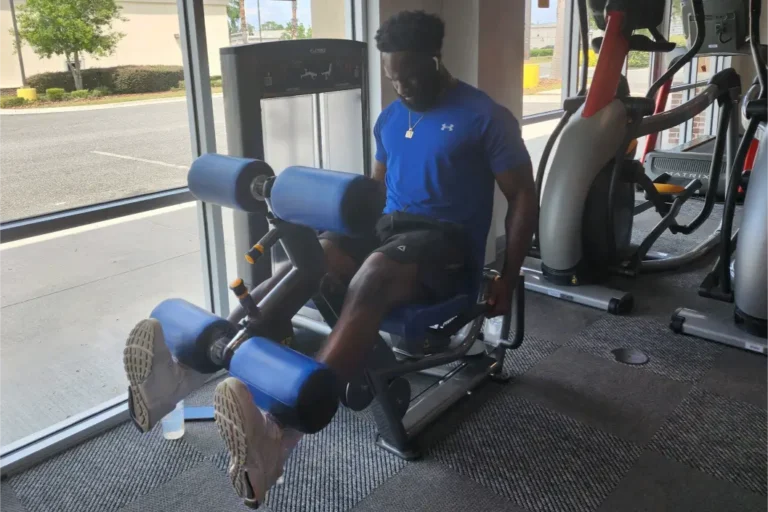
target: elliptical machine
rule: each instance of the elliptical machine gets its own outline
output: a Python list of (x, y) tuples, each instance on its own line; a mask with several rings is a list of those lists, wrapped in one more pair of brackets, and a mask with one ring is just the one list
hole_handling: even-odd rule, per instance
[[(750, 0), (750, 46), (759, 84), (758, 98), (747, 101), (744, 114), (749, 121), (731, 170), (722, 223), (719, 259), (700, 287), (699, 295), (735, 304), (732, 320), (722, 319), (686, 308), (680, 308), (673, 314), (670, 326), (673, 331), (763, 354), (768, 354), (767, 324), (768, 308), (768, 220), (768, 136), (764, 133), (768, 122), (768, 106), (766, 86), (766, 63), (761, 54), (759, 29), (761, 8), (760, 0)], [(733, 224), (742, 169), (753, 139), (758, 131), (762, 131), (743, 204), (743, 215), (740, 228), (733, 234)], [(731, 255), (735, 250), (733, 281), (731, 275)]]
[[(676, 234), (691, 234), (703, 224), (712, 211), (728, 135), (738, 137), (738, 116), (732, 114), (740, 92), (740, 79), (733, 69), (726, 69), (713, 76), (705, 90), (686, 103), (668, 111), (654, 115), (656, 91), (701, 50), (706, 34), (703, 0), (692, 0), (696, 24), (696, 42), (651, 87), (645, 97), (631, 97), (622, 70), (628, 51), (671, 52), (676, 46), (665, 39), (656, 27), (662, 23), (665, 12), (665, 1), (659, 0), (638, 3), (625, 0), (590, 0), (590, 7), (598, 27), (605, 30), (605, 36), (592, 42), (600, 52), (591, 87), (564, 101), (564, 115), (548, 142), (537, 172), (537, 185), (540, 201), (539, 225), (532, 254), (523, 265), (527, 289), (618, 314), (629, 312), (633, 305), (632, 294), (598, 285), (612, 273), (634, 276), (641, 272), (672, 270), (696, 261), (715, 248), (720, 240), (717, 231), (686, 254), (672, 256), (651, 252), (650, 248), (667, 229)], [(721, 109), (716, 143), (709, 173), (709, 186), (701, 212), (689, 224), (681, 225), (676, 220), (682, 206), (703, 184), (696, 178), (683, 187), (667, 184), (669, 176), (663, 175), (652, 181), (645, 173), (642, 164), (634, 159), (637, 138), (672, 128), (691, 119), (708, 108), (717, 101)], [(662, 219), (638, 246), (631, 246), (633, 216), (654, 207)], [(583, 52), (588, 48), (586, 0), (578, 0)], [(645, 202), (635, 206), (635, 186), (645, 191)], [(549, 155), (559, 138), (548, 178), (544, 180)], [(587, 84), (586, 55), (582, 67), (582, 84)], [(633, 33), (646, 28), (654, 39)]]

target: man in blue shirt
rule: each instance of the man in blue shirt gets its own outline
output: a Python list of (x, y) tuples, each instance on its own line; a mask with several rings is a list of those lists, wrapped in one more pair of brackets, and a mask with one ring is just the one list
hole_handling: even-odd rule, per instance
[[(440, 60), (445, 25), (438, 17), (421, 12), (400, 12), (384, 23), (375, 36), (385, 72), (399, 98), (383, 111), (375, 124), (376, 156), (373, 178), (387, 185), (386, 207), (375, 231), (368, 238), (354, 239), (331, 233), (320, 235), (330, 276), (349, 287), (338, 322), (317, 357), (332, 369), (343, 383), (357, 376), (378, 334), (378, 328), (386, 314), (400, 304), (443, 299), (465, 290), (480, 276), (493, 210), (494, 188), (497, 183), (507, 200), (506, 249), (502, 278), (491, 284), (489, 317), (508, 312), (512, 294), (537, 221), (537, 201), (530, 158), (521, 136), (519, 124), (512, 114), (481, 91), (452, 77)], [(282, 473), (283, 464), (301, 435), (283, 427), (256, 407), (246, 385), (231, 377), (219, 384), (216, 391), (216, 419), (231, 454), (230, 477), (239, 495), (253, 504), (259, 504)], [(203, 383), (200, 374), (170, 361), (158, 323), (146, 319), (130, 334), (125, 354), (135, 421), (145, 432), (191, 390)], [(251, 293), (258, 302), (290, 269), (285, 267)], [(148, 365), (145, 351), (134, 358), (130, 355), (140, 343), (152, 343), (152, 359)], [(244, 313), (238, 308), (229, 319), (238, 322)], [(289, 337), (290, 324), (284, 329)]]

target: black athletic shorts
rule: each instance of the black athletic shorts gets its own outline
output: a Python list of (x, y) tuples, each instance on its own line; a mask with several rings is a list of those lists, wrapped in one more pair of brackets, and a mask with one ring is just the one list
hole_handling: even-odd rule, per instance
[(470, 247), (468, 237), (461, 225), (403, 212), (396, 212), (381, 216), (374, 230), (369, 236), (354, 238), (326, 231), (320, 235), (320, 239), (327, 239), (355, 260), (360, 266), (371, 253), (380, 252), (400, 263), (418, 263), (420, 276), (428, 294), (428, 299), (435, 301), (445, 300), (457, 294), (466, 292), (470, 283), (467, 257)]

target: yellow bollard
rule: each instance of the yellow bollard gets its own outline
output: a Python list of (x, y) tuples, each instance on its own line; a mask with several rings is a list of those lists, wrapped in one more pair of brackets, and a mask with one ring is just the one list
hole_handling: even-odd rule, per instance
[(17, 97), (23, 98), (28, 101), (37, 101), (37, 92), (35, 88), (18, 88), (17, 91)]
[(524, 70), (523, 85), (524, 89), (529, 89), (534, 88), (538, 86), (540, 81), (540, 68), (538, 64), (534, 64), (524, 63)]

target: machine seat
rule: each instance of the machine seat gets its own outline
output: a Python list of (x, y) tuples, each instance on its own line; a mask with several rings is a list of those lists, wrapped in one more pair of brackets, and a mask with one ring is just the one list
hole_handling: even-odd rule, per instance
[(429, 328), (445, 322), (470, 308), (474, 302), (470, 295), (461, 294), (439, 303), (433, 304), (412, 304), (400, 307), (391, 312), (383, 321), (381, 327), (382, 331), (408, 339), (424, 339)]
[[(429, 328), (447, 321), (470, 308), (473, 304), (470, 295), (462, 294), (442, 302), (434, 304), (411, 304), (395, 309), (383, 321), (381, 327), (382, 331), (408, 339), (424, 339)], [(311, 299), (305, 306), (316, 310), (318, 308)]]

